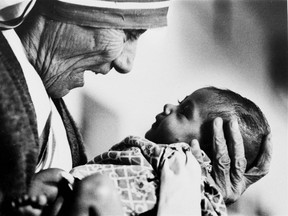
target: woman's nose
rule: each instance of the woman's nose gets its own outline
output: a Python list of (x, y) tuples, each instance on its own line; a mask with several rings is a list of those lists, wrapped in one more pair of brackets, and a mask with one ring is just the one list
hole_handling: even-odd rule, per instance
[(137, 40), (133, 41), (126, 41), (123, 48), (122, 52), (113, 62), (113, 67), (120, 73), (127, 73), (131, 71), (133, 66), (135, 55), (136, 54)]
[(172, 111), (173, 113), (174, 108), (175, 110), (175, 105), (170, 104), (166, 104), (165, 106), (164, 104), (164, 108), (163, 111), (165, 115), (169, 115)]

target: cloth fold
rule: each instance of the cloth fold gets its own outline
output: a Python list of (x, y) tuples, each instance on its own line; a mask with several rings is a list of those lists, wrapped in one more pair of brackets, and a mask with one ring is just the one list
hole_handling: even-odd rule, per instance
[(169, 0), (48, 0), (13, 0), (9, 1), (5, 0), (1, 0), (0, 5), (0, 30), (4, 30), (14, 28), (20, 25), (31, 10), (36, 5), (38, 11), (51, 19), (73, 24), (84, 26), (100, 28), (138, 29), (146, 29), (167, 26), (167, 16), (169, 4)]
[(146, 29), (167, 26), (167, 17), (169, 2), (169, 0), (104, 0), (106, 1), (100, 0), (53, 0), (49, 1), (45, 0), (38, 0), (39, 4), (40, 10), (44, 15), (52, 19), (68, 23), (84, 26), (100, 28), (138, 29)]
[(1, 0), (0, 5), (0, 30), (2, 30), (14, 28), (20, 25), (31, 10), (35, 4), (36, 0)]

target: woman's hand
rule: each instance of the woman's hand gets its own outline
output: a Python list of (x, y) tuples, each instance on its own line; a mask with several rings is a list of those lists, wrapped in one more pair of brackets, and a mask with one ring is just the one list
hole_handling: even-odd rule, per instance
[(71, 175), (63, 170), (55, 168), (48, 168), (50, 169), (43, 170), (35, 174), (33, 178), (27, 194), (24, 194), (12, 203), (15, 209), (15, 211), (22, 215), (33, 216), (39, 216), (43, 214), (51, 216), (57, 215), (62, 205), (64, 198), (66, 192), (65, 191), (68, 187), (69, 182), (73, 181), (74, 179)]
[[(235, 202), (248, 187), (260, 179), (268, 173), (271, 159), (272, 151), (271, 135), (268, 135), (264, 141), (262, 151), (256, 165), (246, 172), (246, 161), (244, 151), (244, 146), (237, 120), (233, 118), (229, 123), (229, 133), (227, 137), (231, 137), (231, 139), (227, 141), (224, 136), (223, 127), (223, 122), (221, 118), (216, 118), (213, 123), (214, 137), (213, 142), (214, 156), (212, 159), (213, 168), (212, 173), (212, 178), (207, 179), (213, 184), (216, 185), (221, 192), (224, 198), (226, 205)], [(192, 152), (201, 164), (201, 151), (199, 145), (195, 144), (195, 139), (192, 145)], [(230, 142), (228, 145), (234, 148), (227, 148), (226, 142)], [(231, 155), (231, 158), (228, 156)]]
[(199, 164), (192, 154), (188, 149), (187, 151), (176, 151), (171, 158), (165, 160), (164, 164), (161, 171), (160, 191), (158, 209), (157, 216), (168, 215), (201, 215), (201, 210), (200, 206), (201, 198), (201, 192), (200, 188), (201, 182), (201, 169)]

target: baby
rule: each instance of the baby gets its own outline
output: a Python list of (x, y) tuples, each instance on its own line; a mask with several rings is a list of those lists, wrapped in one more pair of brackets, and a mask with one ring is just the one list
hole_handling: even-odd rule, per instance
[(168, 104), (164, 106), (164, 111), (156, 116), (156, 122), (153, 124), (151, 129), (146, 133), (145, 137), (151, 141), (158, 143), (171, 143), (182, 142), (189, 143), (194, 139), (200, 140), (199, 141), (201, 149), (207, 154), (209, 158), (213, 158), (211, 145), (213, 136), (212, 131), (212, 121), (217, 117), (221, 117), (224, 122), (224, 131), (225, 129), (225, 122), (232, 118), (237, 118), (244, 144), (245, 153), (245, 157), (247, 161), (247, 170), (252, 167), (254, 162), (258, 155), (262, 143), (262, 139), (270, 132), (270, 128), (266, 119), (259, 107), (249, 100), (232, 91), (220, 89), (213, 87), (206, 87), (197, 90), (187, 97), (177, 105), (172, 105)]
[[(86, 165), (74, 168), (71, 172), (74, 177), (79, 180), (94, 173), (99, 173), (106, 174), (112, 179), (120, 194), (124, 210), (127, 215), (137, 215), (146, 212), (153, 211), (157, 203), (159, 190), (161, 170), (165, 160), (170, 158), (177, 151), (189, 151), (188, 143), (195, 139), (199, 140), (200, 146), (203, 151), (205, 161), (202, 165), (202, 174), (201, 201), (202, 215), (226, 215), (227, 213), (223, 198), (216, 188), (207, 182), (206, 178), (210, 171), (211, 167), (209, 158), (213, 157), (212, 147), (208, 145), (213, 143), (212, 122), (216, 117), (222, 117), (224, 125), (232, 118), (237, 118), (244, 143), (245, 155), (247, 162), (247, 169), (251, 168), (259, 155), (262, 140), (270, 131), (269, 125), (260, 109), (252, 102), (236, 93), (229, 90), (224, 90), (213, 87), (209, 87), (196, 90), (177, 105), (166, 104), (162, 113), (158, 114), (155, 122), (145, 136), (146, 139), (130, 136), (112, 147), (109, 151), (97, 156)], [(27, 196), (25, 202), (19, 202), (17, 206), (23, 206), (22, 203), (28, 204), (32, 199)], [(33, 200), (40, 200), (35, 197)], [(43, 203), (37, 205), (41, 206)]]

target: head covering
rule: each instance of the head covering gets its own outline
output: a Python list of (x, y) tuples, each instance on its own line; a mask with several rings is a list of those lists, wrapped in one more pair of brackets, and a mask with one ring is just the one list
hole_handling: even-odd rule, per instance
[(1, 0), (0, 3), (0, 29), (7, 29), (14, 28), (21, 24), (23, 20), (30, 11), (34, 5), (36, 1), (37, 0)]
[(143, 29), (166, 26), (167, 24), (167, 16), (169, 0), (38, 0), (37, 4), (41, 7), (40, 11), (46, 16), (52, 19), (78, 25), (85, 26), (103, 28), (137, 29)]

